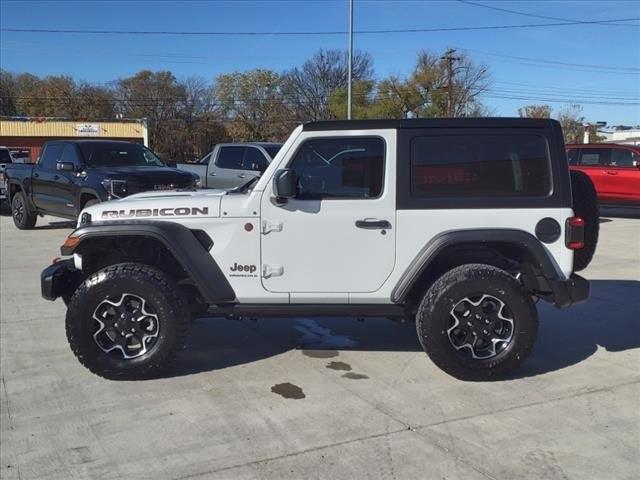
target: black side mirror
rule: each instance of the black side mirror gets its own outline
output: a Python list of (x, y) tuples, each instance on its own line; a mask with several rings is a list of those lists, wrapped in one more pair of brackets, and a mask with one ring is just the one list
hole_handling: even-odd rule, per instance
[(57, 170), (62, 171), (67, 171), (71, 172), (75, 171), (75, 167), (73, 163), (71, 162), (57, 162)]
[(294, 170), (286, 168), (277, 171), (273, 180), (273, 185), (275, 196), (279, 199), (286, 199), (295, 197), (297, 195), (298, 185), (298, 177)]

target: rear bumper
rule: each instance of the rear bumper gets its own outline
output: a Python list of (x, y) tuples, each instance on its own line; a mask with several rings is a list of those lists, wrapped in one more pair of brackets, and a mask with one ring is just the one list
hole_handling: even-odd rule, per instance
[(574, 273), (565, 281), (551, 281), (549, 282), (552, 292), (551, 297), (554, 304), (560, 308), (566, 308), (575, 304), (581, 303), (585, 301), (589, 298), (590, 289), (589, 282), (582, 277)]
[(52, 301), (59, 297), (63, 297), (63, 299), (68, 300), (75, 290), (80, 282), (80, 272), (75, 269), (73, 259), (68, 259), (57, 262), (44, 269), (41, 274), (41, 294), (44, 299)]

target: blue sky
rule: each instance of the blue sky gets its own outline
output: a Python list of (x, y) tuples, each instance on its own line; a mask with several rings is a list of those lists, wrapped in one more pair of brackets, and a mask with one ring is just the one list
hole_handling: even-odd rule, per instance
[[(492, 91), (482, 100), (497, 115), (517, 115), (518, 105), (548, 102), (556, 112), (571, 101), (579, 102), (588, 121), (606, 121), (610, 124), (640, 124), (640, 27), (592, 24), (541, 28), (417, 33), (359, 34), (355, 36), (355, 48), (367, 51), (373, 55), (376, 77), (392, 74), (405, 75), (412, 71), (418, 51), (422, 49), (441, 51), (449, 46), (467, 51), (474, 59), (487, 65), (491, 73)], [(319, 48), (346, 48), (346, 35), (282, 36), (275, 35), (245, 36), (82, 35), (73, 34), (1, 32), (0, 37), (0, 67), (15, 72), (29, 72), (40, 75), (65, 74), (93, 82), (103, 82), (130, 75), (141, 69), (169, 69), (178, 77), (197, 75), (211, 80), (219, 73), (265, 67), (279, 71), (299, 65)], [(348, 0), (300, 1), (74, 1), (21, 1), (1, 0), (0, 5), (0, 27), (7, 28), (125, 30), (218, 31), (232, 32), (341, 31), (347, 28)], [(398, 29), (551, 23), (555, 21), (528, 17), (479, 7), (457, 1), (377, 1), (355, 0), (355, 30)], [(599, 20), (640, 17), (640, 1), (508, 1), (476, 0), (481, 4), (539, 15), (580, 20)], [(532, 61), (521, 58), (585, 65), (589, 67)], [(636, 69), (629, 71), (601, 67)]]

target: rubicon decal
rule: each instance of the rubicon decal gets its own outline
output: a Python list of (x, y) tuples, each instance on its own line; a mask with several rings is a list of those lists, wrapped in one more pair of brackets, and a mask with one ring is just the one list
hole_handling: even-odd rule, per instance
[(180, 207), (176, 208), (133, 209), (125, 210), (107, 210), (102, 212), (102, 219), (121, 218), (128, 218), (175, 216), (196, 216), (200, 215), (204, 216), (208, 215), (208, 207)]

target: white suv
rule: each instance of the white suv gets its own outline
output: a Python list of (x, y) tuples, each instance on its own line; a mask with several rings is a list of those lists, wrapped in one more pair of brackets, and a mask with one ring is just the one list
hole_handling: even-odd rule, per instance
[(109, 378), (143, 378), (156, 375), (182, 347), (192, 316), (283, 316), (316, 315), (415, 318), (419, 340), (432, 360), (446, 372), (461, 379), (478, 380), (504, 376), (530, 354), (539, 325), (534, 301), (540, 298), (563, 308), (588, 298), (588, 282), (572, 272), (588, 265), (597, 242), (598, 215), (593, 188), (586, 176), (576, 176), (572, 185), (559, 124), (552, 120), (484, 118), (312, 122), (296, 128), (262, 176), (232, 191), (187, 191), (143, 193), (86, 208), (61, 250), (65, 258), (42, 272), (42, 294), (47, 299), (63, 298), (68, 305), (66, 325), (69, 342), (78, 359), (94, 373)]

